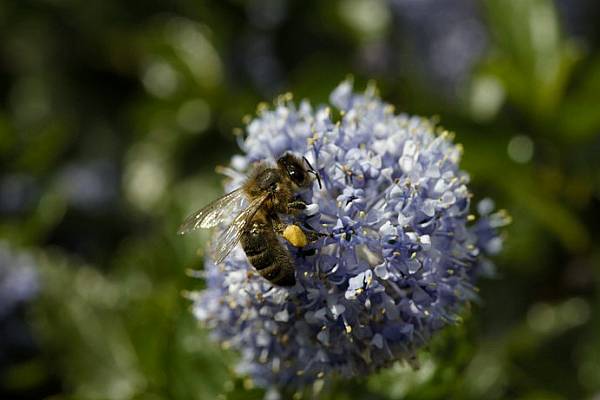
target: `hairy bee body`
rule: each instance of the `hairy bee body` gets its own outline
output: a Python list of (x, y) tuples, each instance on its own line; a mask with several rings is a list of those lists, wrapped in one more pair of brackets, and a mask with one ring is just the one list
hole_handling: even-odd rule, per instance
[[(250, 262), (260, 275), (274, 284), (281, 286), (293, 286), (295, 282), (295, 270), (293, 261), (288, 251), (279, 240), (276, 232), (282, 230), (282, 225), (277, 214), (296, 214), (305, 208), (305, 204), (300, 201), (295, 201), (296, 194), (300, 188), (306, 186), (309, 182), (309, 176), (300, 161), (292, 156), (288, 155), (278, 159), (278, 168), (270, 168), (263, 164), (259, 164), (247, 180), (243, 188), (248, 198), (253, 199), (269, 192), (269, 195), (255, 215), (249, 222), (247, 227), (243, 230), (240, 240), (242, 247)], [(292, 166), (294, 173), (290, 176), (289, 170)]]
[[(238, 214), (217, 239), (215, 255), (215, 260), (218, 264), (223, 261), (239, 241), (249, 261), (259, 274), (272, 283), (279, 286), (293, 286), (295, 282), (295, 271), (293, 259), (277, 236), (283, 235), (287, 240), (285, 226), (279, 218), (279, 214), (296, 215), (306, 208), (306, 204), (296, 196), (300, 190), (309, 186), (312, 181), (311, 172), (320, 181), (318, 174), (312, 168), (305, 158), (304, 162), (309, 166), (308, 170), (300, 159), (288, 153), (278, 159), (275, 168), (262, 163), (258, 164), (240, 189), (227, 194), (189, 216), (178, 231), (183, 234), (198, 228), (211, 228), (228, 219), (241, 198), (245, 197), (250, 204)], [(302, 230), (298, 227), (289, 231), (294, 232), (293, 240), (288, 240), (293, 245), (301, 246), (308, 242)], [(304, 237), (298, 239), (299, 234)]]

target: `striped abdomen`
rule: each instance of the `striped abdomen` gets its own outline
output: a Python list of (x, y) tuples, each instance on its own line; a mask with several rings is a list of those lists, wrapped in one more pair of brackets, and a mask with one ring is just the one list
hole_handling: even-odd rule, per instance
[(253, 267), (259, 272), (259, 274), (272, 283), (279, 286), (292, 286), (295, 284), (294, 263), (289, 253), (279, 241), (271, 223), (261, 218), (257, 218), (250, 222), (250, 226), (243, 232), (240, 239), (241, 245)]

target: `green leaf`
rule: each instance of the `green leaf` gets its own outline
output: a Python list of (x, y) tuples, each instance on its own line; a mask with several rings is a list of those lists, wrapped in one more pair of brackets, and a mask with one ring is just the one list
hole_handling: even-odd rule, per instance
[(579, 57), (579, 51), (573, 42), (563, 39), (555, 7), (550, 0), (486, 0), (487, 15), (495, 46), (489, 58), (482, 68), (483, 74), (495, 76), (502, 82), (509, 99), (537, 124), (545, 124), (557, 110), (574, 66)]

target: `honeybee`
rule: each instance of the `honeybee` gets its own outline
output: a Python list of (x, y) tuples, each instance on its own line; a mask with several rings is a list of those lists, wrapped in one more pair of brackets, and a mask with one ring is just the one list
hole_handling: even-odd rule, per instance
[(260, 275), (275, 285), (282, 286), (293, 286), (295, 282), (295, 273), (294, 262), (289, 252), (278, 239), (279, 234), (296, 247), (304, 247), (308, 242), (307, 236), (301, 228), (294, 224), (286, 225), (281, 222), (278, 214), (297, 215), (308, 207), (305, 202), (297, 198), (297, 194), (303, 189), (308, 188), (316, 177), (321, 188), (320, 175), (314, 170), (306, 158), (301, 159), (287, 152), (276, 161), (276, 168), (264, 163), (258, 164), (241, 187), (225, 195), (189, 216), (179, 228), (179, 234), (185, 234), (199, 228), (211, 228), (227, 220), (232, 215), (237, 213), (230, 224), (216, 239), (215, 262), (220, 264), (239, 242), (250, 262)]

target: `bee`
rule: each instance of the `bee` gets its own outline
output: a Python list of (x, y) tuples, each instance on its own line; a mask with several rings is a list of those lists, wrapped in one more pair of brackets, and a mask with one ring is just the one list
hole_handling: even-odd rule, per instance
[(189, 216), (180, 227), (178, 233), (185, 234), (199, 228), (208, 229), (228, 220), (231, 215), (235, 215), (232, 221), (216, 239), (215, 260), (217, 264), (222, 263), (239, 241), (249, 261), (259, 274), (274, 285), (287, 287), (295, 285), (295, 273), (294, 262), (289, 252), (279, 240), (277, 236), (282, 236), (296, 247), (302, 247), (308, 244), (307, 236), (299, 226), (292, 224), (286, 226), (279, 218), (280, 214), (296, 216), (306, 209), (307, 204), (296, 196), (300, 191), (309, 187), (316, 177), (321, 188), (320, 176), (312, 167), (306, 158), (300, 158), (288, 152), (277, 159), (275, 167), (262, 162), (256, 166), (241, 187), (225, 195)]

